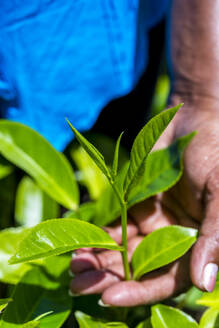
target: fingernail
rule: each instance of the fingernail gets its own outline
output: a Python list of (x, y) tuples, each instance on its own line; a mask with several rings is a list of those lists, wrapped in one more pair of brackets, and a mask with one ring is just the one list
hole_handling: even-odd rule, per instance
[(106, 304), (101, 300), (103, 299), (99, 299), (98, 304), (102, 307), (110, 307), (110, 305)]
[(69, 296), (73, 297), (77, 297), (82, 295), (78, 294), (73, 293), (69, 288), (68, 292)]
[(68, 271), (70, 277), (74, 278), (75, 276), (71, 270)]
[(212, 263), (208, 263), (205, 267), (204, 270), (203, 281), (203, 285), (205, 289), (209, 292), (212, 292), (214, 289), (217, 277), (218, 267), (216, 264)]

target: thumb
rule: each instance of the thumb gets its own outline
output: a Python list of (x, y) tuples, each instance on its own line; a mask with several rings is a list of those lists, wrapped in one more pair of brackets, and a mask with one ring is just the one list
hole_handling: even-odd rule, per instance
[(217, 169), (217, 174), (213, 173), (210, 178), (207, 184), (206, 201), (206, 208), (204, 220), (200, 231), (200, 235), (197, 242), (194, 247), (192, 252), (191, 261), (191, 278), (194, 284), (199, 288), (206, 291), (211, 292), (213, 291), (216, 282), (219, 263), (219, 173)]

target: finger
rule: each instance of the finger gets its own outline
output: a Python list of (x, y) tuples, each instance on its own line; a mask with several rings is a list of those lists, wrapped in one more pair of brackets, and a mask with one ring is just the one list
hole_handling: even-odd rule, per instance
[(187, 257), (185, 260), (175, 263), (170, 271), (164, 271), (154, 272), (150, 274), (145, 278), (141, 281), (125, 281), (119, 282), (108, 288), (103, 292), (102, 297), (102, 303), (114, 306), (118, 306), (127, 307), (136, 306), (144, 304), (149, 304), (163, 300), (176, 294), (180, 292), (190, 285), (190, 281), (188, 273), (189, 269), (189, 262)]
[(77, 295), (94, 294), (101, 293), (107, 288), (120, 281), (124, 278), (124, 273), (122, 265), (112, 265), (110, 270), (93, 270), (84, 272), (79, 274), (72, 280), (70, 285), (70, 289), (72, 293)]
[(209, 291), (209, 292), (213, 291), (216, 281), (218, 269), (219, 261), (219, 170), (216, 170), (211, 176), (207, 184), (206, 205), (205, 217), (200, 231), (200, 236), (198, 240), (193, 249), (191, 260), (191, 278), (194, 284), (200, 289)]
[[(117, 251), (113, 251), (107, 250), (109, 251), (104, 251), (99, 253), (83, 252), (85, 253), (75, 254), (70, 264), (70, 268), (73, 273), (75, 274), (84, 271), (94, 269), (98, 269), (107, 268), (116, 263), (122, 263), (122, 260), (121, 253)], [(135, 249), (142, 239), (142, 237), (140, 236), (136, 236), (129, 241), (128, 248), (128, 253), (129, 261)]]
[[(114, 226), (106, 227), (103, 229), (119, 244), (121, 244), (122, 240), (122, 229), (120, 219)], [(129, 219), (128, 218), (127, 225), (127, 238), (129, 239), (133, 237), (138, 234), (138, 229), (136, 225)]]
[(158, 198), (153, 197), (153, 198), (148, 199), (132, 207), (129, 212), (133, 220), (138, 225), (140, 233), (144, 235), (150, 233), (158, 228), (159, 228), (172, 224), (176, 224), (176, 221), (171, 214), (157, 199)]

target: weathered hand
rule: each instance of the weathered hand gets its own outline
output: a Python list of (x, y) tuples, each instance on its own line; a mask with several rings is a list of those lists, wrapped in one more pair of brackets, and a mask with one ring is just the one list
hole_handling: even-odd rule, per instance
[[(170, 265), (146, 275), (139, 281), (123, 281), (123, 269), (120, 253), (114, 251), (86, 250), (78, 250), (71, 263), (71, 270), (76, 275), (71, 284), (72, 293), (81, 294), (102, 293), (102, 299), (104, 303), (117, 306), (132, 306), (159, 301), (180, 292), (191, 284), (191, 280), (199, 288), (210, 291), (214, 288), (219, 260), (219, 217), (218, 213), (219, 207), (219, 146), (217, 142), (219, 135), (219, 118), (211, 116), (206, 112), (202, 116), (198, 116), (188, 108), (184, 108), (178, 115), (156, 146), (163, 147), (167, 145), (176, 138), (197, 129), (198, 133), (187, 149), (184, 158), (184, 175), (178, 184), (168, 192), (157, 196), (134, 206), (129, 212), (128, 240), (130, 257), (136, 246), (145, 235), (158, 228), (170, 224), (177, 224), (200, 229), (200, 236), (191, 253), (187, 254), (181, 259)], [(106, 229), (116, 241), (121, 242), (121, 227), (117, 225)]]

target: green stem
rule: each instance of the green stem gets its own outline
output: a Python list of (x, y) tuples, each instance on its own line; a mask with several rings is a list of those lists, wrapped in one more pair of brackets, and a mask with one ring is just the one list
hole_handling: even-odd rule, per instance
[(128, 257), (128, 252), (127, 233), (127, 205), (125, 201), (121, 196), (117, 188), (113, 182), (112, 184), (111, 184), (115, 192), (120, 203), (121, 210), (121, 214), (122, 232), (122, 245), (124, 248), (124, 249), (121, 253), (122, 257), (124, 270), (125, 276), (125, 280), (129, 280), (131, 279), (129, 266)]

